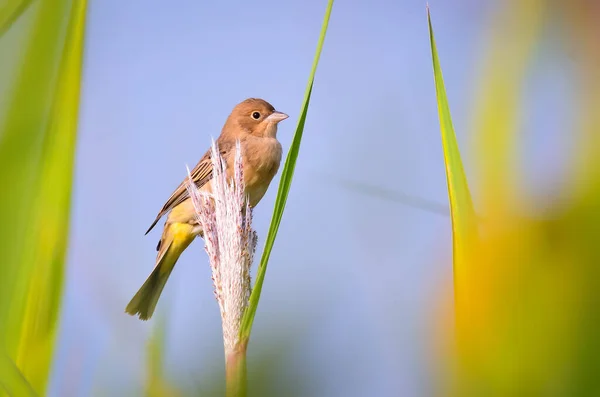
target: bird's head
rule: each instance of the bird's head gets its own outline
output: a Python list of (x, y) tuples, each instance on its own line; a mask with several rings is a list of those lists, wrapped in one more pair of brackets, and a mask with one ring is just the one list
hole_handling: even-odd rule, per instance
[(224, 132), (229, 131), (241, 131), (242, 134), (248, 134), (259, 137), (268, 137), (275, 138), (276, 136), (278, 123), (289, 116), (284, 113), (276, 111), (272, 105), (264, 100), (255, 98), (249, 98), (235, 106), (230, 115), (224, 127)]

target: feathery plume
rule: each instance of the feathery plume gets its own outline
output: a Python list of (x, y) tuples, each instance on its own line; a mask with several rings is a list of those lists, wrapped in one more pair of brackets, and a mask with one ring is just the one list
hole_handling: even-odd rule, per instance
[(257, 234), (252, 228), (252, 211), (245, 195), (241, 147), (237, 140), (232, 179), (228, 181), (227, 172), (227, 164), (221, 156), (217, 145), (213, 139), (211, 151), (213, 169), (212, 186), (212, 193), (200, 191), (189, 176), (187, 182), (187, 187), (197, 215), (198, 222), (202, 228), (206, 251), (209, 258), (216, 297), (221, 313), (226, 360), (240, 349), (246, 349), (239, 346), (239, 338), (241, 322), (244, 312), (248, 305), (251, 290), (250, 269), (256, 248)]

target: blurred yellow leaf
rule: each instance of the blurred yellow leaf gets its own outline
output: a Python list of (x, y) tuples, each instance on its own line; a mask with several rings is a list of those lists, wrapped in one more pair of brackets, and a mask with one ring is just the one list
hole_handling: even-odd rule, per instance
[[(451, 386), (443, 389), (445, 395), (470, 396), (562, 396), (599, 395), (600, 344), (597, 337), (600, 327), (600, 291), (597, 287), (600, 276), (600, 251), (597, 247), (600, 236), (600, 130), (600, 84), (597, 77), (600, 55), (597, 44), (600, 8), (592, 2), (580, 0), (570, 4), (540, 0), (524, 2), (514, 0), (506, 2), (490, 24), (492, 37), (486, 46), (486, 61), (474, 112), (477, 162), (475, 167), (481, 174), (480, 193), (485, 221), (480, 226), (477, 242), (467, 247), (465, 258), (469, 296), (458, 301), (457, 311), (469, 314), (457, 317), (458, 357), (459, 371), (454, 372)], [(577, 84), (575, 103), (569, 104), (577, 115), (574, 127), (563, 132), (578, 143), (568, 166), (566, 188), (554, 197), (548, 210), (533, 217), (526, 208), (527, 194), (517, 182), (526, 172), (516, 156), (521, 149), (519, 129), (523, 106), (523, 87), (534, 56), (543, 38), (542, 29), (550, 14), (557, 25), (565, 21), (561, 33), (580, 50), (576, 74), (570, 76)]]
[(86, 1), (41, 0), (31, 6), (35, 16), (27, 46), (14, 83), (11, 88), (0, 130), (0, 185), (5, 190), (0, 199), (0, 289), (0, 340), (23, 374), (38, 393), (43, 395), (50, 371), (64, 278), (78, 114), (86, 5)]

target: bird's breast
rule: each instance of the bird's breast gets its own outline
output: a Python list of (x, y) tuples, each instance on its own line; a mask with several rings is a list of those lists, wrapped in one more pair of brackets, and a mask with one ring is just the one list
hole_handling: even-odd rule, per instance
[(260, 138), (248, 143), (244, 160), (244, 180), (246, 187), (246, 191), (249, 197), (251, 206), (255, 206), (262, 198), (266, 192), (273, 178), (276, 174), (279, 168), (282, 156), (282, 148), (280, 143), (274, 138)]

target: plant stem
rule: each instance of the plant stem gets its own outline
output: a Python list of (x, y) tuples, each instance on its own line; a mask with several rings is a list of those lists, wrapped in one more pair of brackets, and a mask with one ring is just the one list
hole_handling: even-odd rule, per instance
[(226, 353), (226, 397), (246, 397), (247, 393), (247, 374), (246, 359), (247, 343), (242, 343), (237, 344), (234, 350)]

